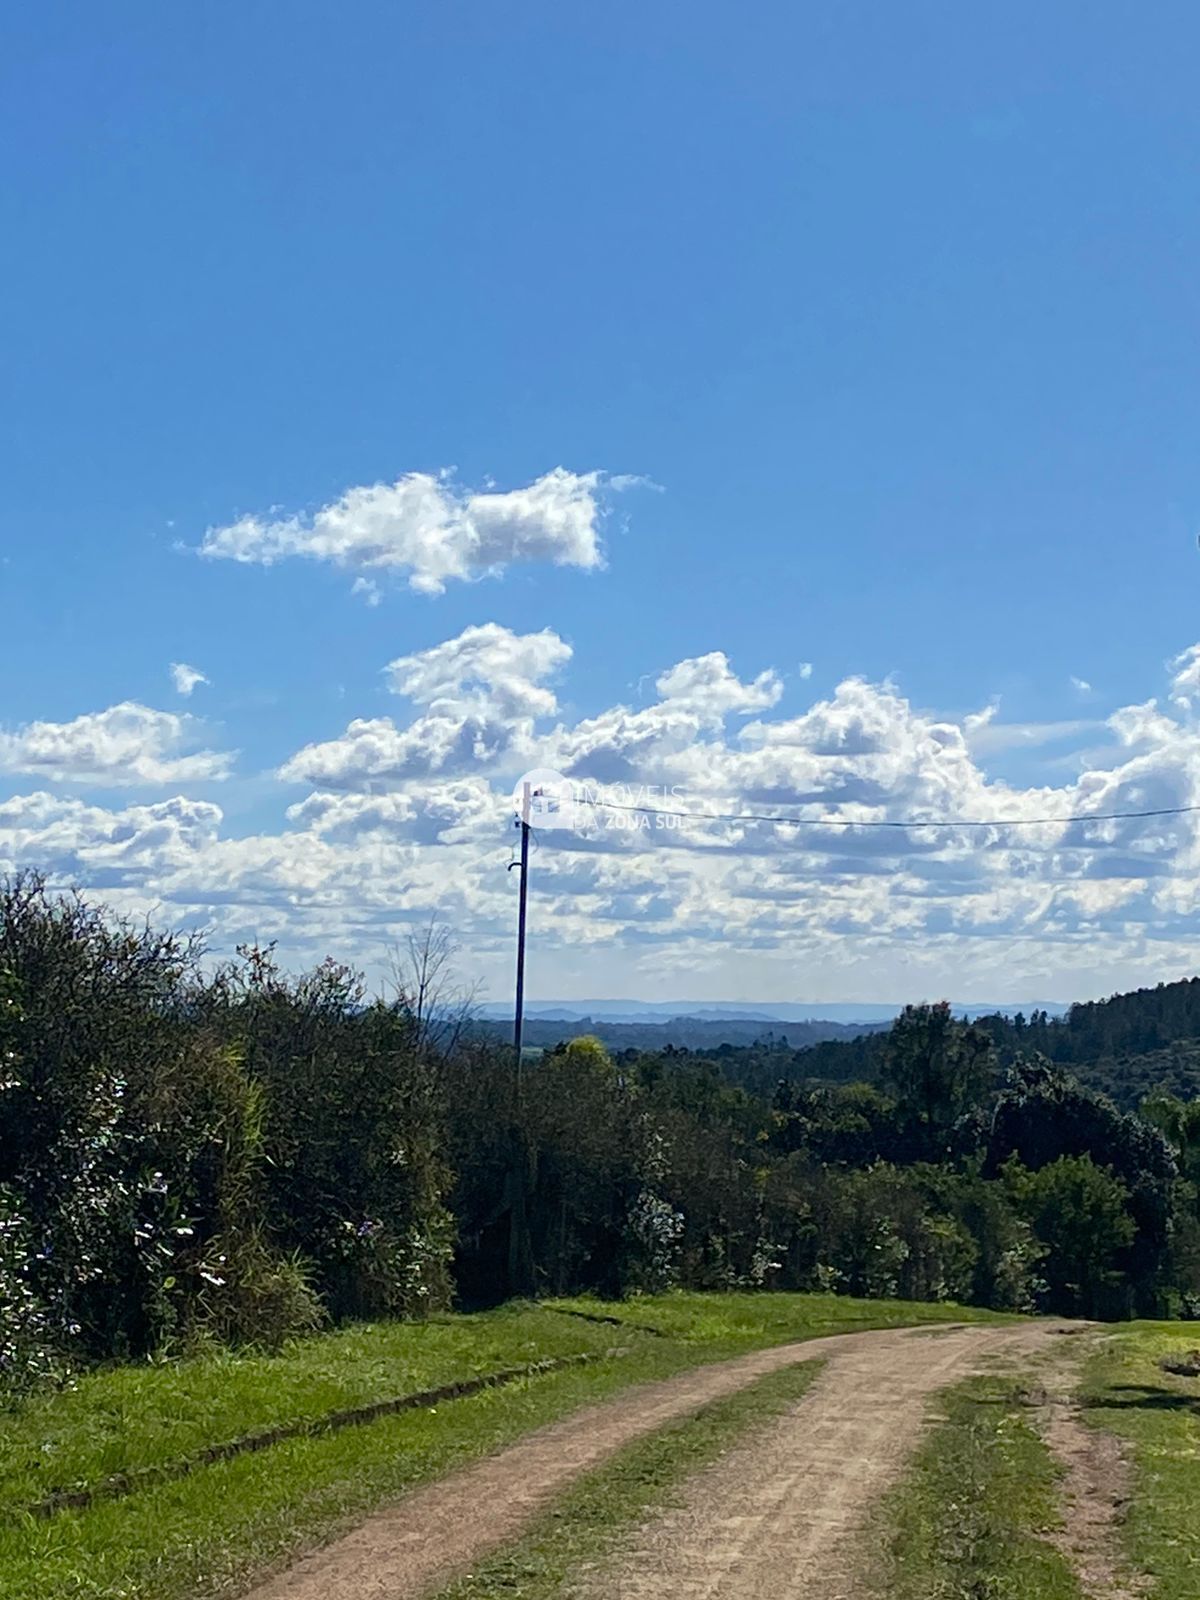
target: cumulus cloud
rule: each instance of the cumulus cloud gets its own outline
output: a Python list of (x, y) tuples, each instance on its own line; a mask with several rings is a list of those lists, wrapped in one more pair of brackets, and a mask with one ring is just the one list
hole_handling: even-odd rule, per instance
[(485, 779), (461, 778), (412, 784), (402, 792), (387, 792), (375, 795), (317, 791), (287, 809), (288, 821), (323, 837), (350, 841), (371, 833), (418, 842), (447, 844), (481, 823), (494, 825), (496, 814), (496, 797)]
[(557, 709), (556, 695), (546, 682), (570, 659), (571, 649), (552, 629), (520, 636), (495, 623), (466, 628), (461, 635), (431, 648), (394, 659), (384, 670), (390, 689), (421, 710), (406, 727), (388, 717), (353, 720), (340, 737), (300, 749), (279, 771), (285, 782), (303, 781), (331, 790), (377, 790), (434, 774), (488, 767), (529, 743), (537, 719), (551, 716)]
[[(306, 557), (368, 574), (390, 572), (406, 576), (410, 588), (430, 595), (443, 592), (447, 583), (497, 575), (514, 563), (541, 562), (590, 570), (603, 565), (599, 531), (603, 475), (596, 472), (578, 474), (559, 467), (518, 489), (473, 491), (458, 487), (447, 474), (410, 473), (393, 482), (351, 488), (310, 516), (260, 517), (251, 515), (207, 532), (200, 549), (205, 557), (269, 565), (290, 557)], [(370, 599), (371, 589), (358, 589)]]
[(729, 712), (744, 714), (771, 707), (777, 703), (782, 693), (782, 680), (773, 669), (764, 670), (751, 683), (743, 683), (734, 675), (723, 652), (718, 651), (683, 661), (658, 677), (656, 687), (663, 700), (693, 708), (707, 720), (718, 721)]
[[(955, 718), (922, 709), (895, 684), (850, 677), (794, 714), (779, 714), (779, 677), (761, 663), (732, 663), (719, 651), (659, 669), (655, 703), (568, 718), (557, 685), (572, 665), (569, 645), (550, 629), (521, 635), (491, 623), (387, 663), (384, 682), (406, 707), (393, 717), (354, 719), (339, 738), (298, 751), (282, 772), (304, 787), (275, 824), (241, 835), (214, 805), (183, 797), (121, 809), (45, 792), (57, 772), (110, 774), (146, 757), (145, 707), (137, 750), (56, 732), (6, 734), (5, 766), (42, 774), (37, 793), (0, 801), (0, 870), (31, 863), (94, 888), (128, 910), (157, 903), (164, 917), (209, 924), (220, 949), (246, 937), (277, 938), (292, 960), (335, 953), (370, 964), (411, 918), (448, 917), (471, 948), (473, 970), (508, 978), (514, 885), (509, 874), (512, 782), (526, 768), (552, 765), (594, 785), (627, 784), (633, 802), (710, 819), (704, 823), (597, 815), (581, 832), (539, 833), (533, 871), (540, 983), (585, 994), (635, 976), (643, 992), (797, 994), (901, 998), (948, 991), (985, 998), (1064, 997), (1191, 970), (1200, 893), (1200, 834), (1193, 813), (1111, 818), (1109, 812), (1163, 812), (1200, 803), (1200, 715), (1185, 698), (1192, 653), (1170, 668), (1167, 696), (1118, 709), (1098, 742), (1093, 723), (1051, 725), (1063, 745), (1077, 732), (1073, 768), (1056, 751), (1047, 782), (1007, 782), (989, 768), (997, 708)], [(180, 760), (191, 728), (157, 732), (159, 764)], [(900, 817), (930, 823), (912, 831), (866, 826)], [(944, 826), (947, 817), (982, 824), (969, 830)], [(22, 741), (23, 769), (12, 764), (12, 741)]]
[(196, 687), (202, 684), (208, 684), (210, 680), (202, 671), (186, 663), (172, 661), (170, 668), (173, 685), (177, 693), (184, 697), (190, 697)]
[(658, 702), (635, 711), (621, 704), (577, 723), (573, 728), (559, 728), (542, 743), (539, 764), (561, 769), (567, 775), (607, 782), (629, 781), (684, 752), (705, 748), (703, 740), (720, 733), (730, 713), (742, 715), (774, 705), (783, 690), (778, 674), (769, 668), (747, 683), (737, 678), (723, 652), (683, 660), (657, 676)]
[(232, 754), (192, 748), (198, 743), (197, 725), (192, 718), (150, 708), (136, 702), (124, 702), (103, 711), (85, 714), (65, 723), (35, 721), (11, 732), (0, 732), (0, 771), (35, 775), (58, 781), (102, 785), (153, 785), (227, 778), (232, 762)]
[(571, 647), (549, 628), (521, 636), (496, 623), (467, 627), (459, 636), (426, 650), (394, 659), (385, 669), (391, 691), (421, 706), (458, 708), (464, 704), (494, 706), (511, 717), (549, 716), (558, 708), (554, 693), (542, 682), (559, 671), (571, 659)]

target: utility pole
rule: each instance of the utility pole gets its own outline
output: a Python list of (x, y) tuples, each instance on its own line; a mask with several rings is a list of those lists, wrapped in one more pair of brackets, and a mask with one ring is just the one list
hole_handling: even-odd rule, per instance
[(527, 780), (523, 785), (520, 820), (521, 838), (515, 1005), (514, 1017), (515, 1093), (513, 1128), (513, 1164), (509, 1179), (508, 1287), (510, 1295), (529, 1293), (533, 1279), (526, 1205), (526, 1192), (530, 1163), (523, 1118), (522, 1034), (523, 1030), (524, 978), (531, 787)]
[(530, 829), (530, 783), (523, 784), (522, 808), (520, 820), (521, 840), (519, 868), (520, 872), (514, 1027), (514, 1049), (518, 1085), (521, 1077), (526, 929), (528, 861)]

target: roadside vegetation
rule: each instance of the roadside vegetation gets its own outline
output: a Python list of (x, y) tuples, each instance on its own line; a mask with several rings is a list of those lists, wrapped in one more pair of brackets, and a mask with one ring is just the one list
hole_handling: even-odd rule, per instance
[(0, 1415), (0, 1513), (10, 1513), (42, 1501), (55, 1491), (101, 1490), (109, 1479), (179, 1467), (211, 1448), (250, 1439), (273, 1430), (317, 1424), (335, 1413), (504, 1371), (577, 1355), (599, 1357), (618, 1344), (617, 1329), (515, 1304), (479, 1316), (440, 1316), (422, 1323), (356, 1324), (325, 1335), (295, 1340), (281, 1353), (215, 1351), (202, 1358), (104, 1368), (84, 1374), (70, 1390), (33, 1395), (21, 1406)]
[[(69, 1382), (99, 1362), (173, 1359), (208, 1346), (273, 1349), (295, 1336), (363, 1320), (422, 1320), (454, 1306), (483, 1307), (514, 1298), (585, 1293), (615, 1300), (665, 1290), (795, 1290), (1115, 1317), (1200, 1307), (1200, 1115), (1165, 1091), (1124, 1112), (1043, 1055), (1010, 1048), (1017, 1034), (1064, 1048), (1045, 1018), (1001, 1039), (937, 1006), (912, 1007), (870, 1045), (874, 1081), (847, 1084), (797, 1076), (794, 1051), (778, 1052), (779, 1080), (760, 1086), (765, 1052), (610, 1056), (596, 1039), (576, 1039), (517, 1070), (510, 1053), (475, 1032), (452, 975), (453, 946), (434, 928), (401, 953), (390, 993), (371, 999), (354, 974), (332, 963), (290, 978), (264, 948), (212, 968), (186, 938), (117, 919), (28, 875), (0, 886), (0, 1399)], [(1154, 991), (1148, 1044), (1193, 1012)]]
[[(0, 1596), (5, 1600), (170, 1600), (228, 1593), (395, 1495), (509, 1443), (524, 1432), (628, 1386), (761, 1347), (833, 1332), (917, 1323), (984, 1319), (989, 1315), (949, 1305), (859, 1301), (833, 1296), (671, 1294), (617, 1305), (575, 1299), (560, 1308), (510, 1306), (475, 1317), (440, 1316), (425, 1323), (364, 1325), (295, 1341), (276, 1355), (219, 1353), (179, 1362), (99, 1370), (83, 1376), (73, 1391), (32, 1397), (0, 1417)], [(154, 1472), (242, 1434), (320, 1418), (329, 1412), (536, 1361), (585, 1354), (595, 1358), (459, 1398), (327, 1432), (318, 1429), (175, 1477)], [(34, 1518), (23, 1509), (56, 1489), (98, 1488), (120, 1473), (132, 1476), (128, 1491), (98, 1498), (89, 1506)], [(684, 1465), (700, 1444), (680, 1442)]]
[(544, 1304), (575, 1315), (610, 1319), (614, 1333), (622, 1329), (647, 1330), (690, 1347), (715, 1349), (727, 1353), (854, 1331), (962, 1321), (1000, 1323), (1013, 1320), (1010, 1315), (949, 1303), (876, 1300), (821, 1294), (747, 1292), (705, 1293), (675, 1291), (658, 1295), (606, 1302), (589, 1297), (552, 1300)]
[[(1163, 1087), (1124, 1109), (1072, 1075), (1088, 1039), (1161, 1057), (1170, 1030), (1200, 1025), (1195, 985), (1175, 985), (1051, 1022), (966, 1024), (941, 1005), (908, 1008), (885, 1035), (817, 1049), (611, 1054), (586, 1036), (524, 1063), (472, 1027), (448, 938), (433, 927), (398, 955), (394, 985), (377, 998), (334, 962), (290, 977), (263, 948), (214, 968), (187, 938), (121, 920), (30, 875), (0, 885), (0, 1597), (116, 1596), (133, 1600), (224, 1592), (392, 1495), (623, 1385), (768, 1344), (861, 1327), (1043, 1310), (1110, 1318), (1200, 1310), (1200, 1111)], [(366, 1420), (333, 1416), (504, 1371), (507, 1384)], [(1171, 1401), (1126, 1408), (1128, 1428), (1191, 1427), (1195, 1420), (1171, 1389)], [(868, 1063), (870, 1081), (848, 1081), (838, 1050)]]
[(1123, 1442), (1131, 1468), (1133, 1495), (1123, 1529), (1131, 1564), (1152, 1577), (1155, 1600), (1193, 1600), (1200, 1591), (1200, 1527), (1195, 1514), (1200, 1492), (1200, 1329), (1177, 1324), (1139, 1323), (1108, 1336), (1087, 1367), (1084, 1395), (1086, 1420), (1116, 1435)]
[(830, 1333), (986, 1316), (952, 1305), (860, 1301), (846, 1297), (769, 1294), (724, 1296), (679, 1293), (619, 1304), (575, 1299), (538, 1306), (513, 1304), (477, 1315), (442, 1314), (422, 1323), (362, 1324), (292, 1342), (279, 1354), (219, 1351), (190, 1360), (110, 1367), (86, 1373), (67, 1391), (41, 1393), (0, 1414), (0, 1515), (16, 1513), (62, 1492), (103, 1491), (110, 1481), (169, 1471), (196, 1460), (206, 1451), (283, 1429), (313, 1429), (346, 1411), (471, 1380), (581, 1358), (604, 1364), (627, 1383), (749, 1350)]
[(1012, 1379), (973, 1379), (940, 1397), (941, 1421), (930, 1431), (909, 1474), (882, 1506), (878, 1518), (883, 1554), (876, 1592), (893, 1600), (1079, 1600), (1082, 1592), (1067, 1562), (1044, 1538), (1060, 1524), (1056, 1496), (1058, 1473), (1048, 1451), (1025, 1417)]

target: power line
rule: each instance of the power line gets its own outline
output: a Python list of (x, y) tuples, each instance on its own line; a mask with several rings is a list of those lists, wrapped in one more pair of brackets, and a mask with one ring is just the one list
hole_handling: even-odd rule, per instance
[(621, 803), (579, 796), (572, 803), (610, 810), (671, 818), (702, 823), (726, 822), (731, 823), (752, 822), (801, 827), (829, 827), (904, 830), (908, 829), (943, 828), (977, 829), (1046, 826), (1063, 826), (1076, 823), (1154, 819), (1200, 812), (1200, 804), (1139, 810), (1021, 818), (966, 819), (960, 818), (928, 819), (863, 819), (797, 817), (778, 814), (743, 813), (698, 813)]

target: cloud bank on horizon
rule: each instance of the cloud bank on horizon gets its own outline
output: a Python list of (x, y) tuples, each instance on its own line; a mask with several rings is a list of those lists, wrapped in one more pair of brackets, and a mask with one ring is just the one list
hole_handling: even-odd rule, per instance
[[(1193, 806), (1200, 797), (1200, 643), (1170, 663), (1159, 694), (1096, 721), (1006, 726), (995, 704), (956, 719), (914, 706), (895, 684), (850, 676), (800, 709), (781, 710), (786, 685), (807, 696), (811, 668), (732, 663), (721, 649), (673, 663), (637, 661), (654, 680), (653, 694), (582, 717), (563, 711), (563, 695), (585, 683), (588, 665), (553, 627), (520, 633), (494, 619), (467, 627), (436, 645), (377, 663), (395, 711), (354, 717), (303, 744), (264, 777), (226, 750), (203, 720), (130, 702), (0, 732), (0, 770), (22, 789), (0, 802), (0, 870), (40, 867), (57, 883), (83, 885), (118, 908), (209, 927), (214, 950), (271, 938), (297, 963), (332, 953), (375, 970), (411, 923), (435, 916), (451, 924), (498, 996), (508, 977), (515, 884), (505, 869), (511, 845), (511, 787), (521, 772), (538, 766), (703, 817), (732, 812), (786, 813), (796, 822), (724, 821), (627, 825), (597, 809), (592, 825), (541, 836), (533, 867), (538, 990), (585, 996), (608, 993), (843, 999), (929, 993), (1080, 994), (1191, 971), (1200, 883), (1200, 822), (1191, 814), (1104, 821), (1104, 814)], [(425, 595), (526, 561), (598, 568), (603, 477), (556, 470), (515, 491), (472, 493), (420, 474), (348, 493), (307, 519), (241, 520), (206, 536), (204, 555), (266, 564), (299, 555), (356, 571), (395, 572)], [(988, 771), (999, 752), (1065, 739), (1075, 752), (1062, 781), (1022, 788)], [(213, 788), (241, 777), (267, 783), (278, 813), (274, 827), (240, 831)], [(903, 832), (848, 826), (896, 818), (989, 822), (974, 831), (934, 826)], [(180, 695), (209, 680), (195, 668), (171, 664)]]

